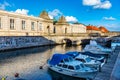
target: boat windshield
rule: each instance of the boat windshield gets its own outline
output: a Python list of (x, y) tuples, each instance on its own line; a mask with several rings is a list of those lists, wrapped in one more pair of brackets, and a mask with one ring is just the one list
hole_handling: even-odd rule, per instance
[(63, 68), (67, 68), (67, 66), (69, 65), (63, 64), (62, 68), (63, 66)]
[(92, 60), (88, 57), (87, 59), (86, 57), (86, 61), (89, 62)]
[(85, 63), (87, 62), (83, 59), (75, 58), (75, 60), (80, 61), (84, 63)]
[(63, 65), (61, 64), (56, 65), (60, 67)]
[(74, 67), (72, 66), (68, 66), (68, 69), (73, 70), (74, 70)]
[(77, 65), (75, 66), (76, 70), (80, 69), (80, 67), (81, 66)]
[(72, 61), (73, 61), (73, 58), (70, 57), (69, 60)]
[(86, 67), (82, 64), (80, 64), (81, 68), (82, 68)]
[(69, 60), (68, 59), (64, 59), (65, 62), (69, 62)]

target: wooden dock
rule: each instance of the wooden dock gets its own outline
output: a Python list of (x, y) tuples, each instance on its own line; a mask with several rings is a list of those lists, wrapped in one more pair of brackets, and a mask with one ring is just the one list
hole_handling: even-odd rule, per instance
[(111, 74), (113, 69), (118, 55), (120, 51), (120, 46), (117, 46), (111, 56), (108, 60), (108, 61), (102, 68), (101, 72), (98, 72), (98, 73), (93, 80), (110, 80)]

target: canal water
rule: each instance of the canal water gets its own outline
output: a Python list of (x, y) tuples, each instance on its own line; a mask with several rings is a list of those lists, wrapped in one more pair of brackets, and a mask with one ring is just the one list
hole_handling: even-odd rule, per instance
[[(59, 74), (48, 69), (47, 66), (46, 62), (48, 58), (49, 59), (54, 53), (60, 53), (62, 54), (68, 51), (81, 51), (82, 47), (81, 46), (77, 46), (67, 47), (64, 45), (59, 45), (57, 46), (49, 46), (39, 47), (26, 49), (16, 50), (17, 51), (1, 52), (0, 55), (0, 78), (5, 77), (6, 77), (6, 80), (12, 80), (14, 79), (14, 75), (17, 73), (19, 73), (19, 77), (23, 78), (27, 80), (79, 80), (81, 79), (74, 78)], [(40, 66), (43, 66), (43, 69), (40, 69)]]

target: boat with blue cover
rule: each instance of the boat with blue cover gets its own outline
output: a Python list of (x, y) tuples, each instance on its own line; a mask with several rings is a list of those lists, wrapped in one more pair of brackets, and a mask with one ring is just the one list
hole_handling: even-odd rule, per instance
[(102, 64), (105, 60), (105, 57), (101, 56), (102, 55), (94, 54), (93, 53), (86, 51), (88, 52), (81, 52), (73, 51), (69, 51), (71, 52), (66, 52), (65, 54), (70, 56), (74, 58), (80, 55), (82, 56), (86, 56), (92, 59), (93, 60), (100, 61)]
[(71, 52), (67, 52), (66, 55), (68, 55), (72, 57), (76, 60), (84, 63), (84, 65), (91, 67), (94, 67), (98, 69), (99, 71), (100, 66), (101, 68), (103, 64), (104, 63), (99, 60), (94, 59), (89, 57), (88, 55), (84, 55), (79, 53), (76, 51), (69, 51)]
[(85, 66), (83, 63), (75, 60), (71, 57), (65, 54), (54, 54), (51, 59), (49, 59), (47, 63), (48, 63), (48, 65), (49, 69), (50, 69), (56, 72), (66, 75), (74, 77), (82, 78), (93, 79), (93, 78), (96, 74), (98, 72), (97, 69)]

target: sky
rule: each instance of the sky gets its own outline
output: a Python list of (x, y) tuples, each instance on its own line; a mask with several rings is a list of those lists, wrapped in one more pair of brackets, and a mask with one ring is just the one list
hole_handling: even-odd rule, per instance
[(108, 30), (113, 31), (120, 31), (120, 4), (119, 6), (120, 0), (0, 0), (0, 9), (2, 10), (6, 10), (6, 11), (18, 13), (27, 15), (32, 16), (38, 17), (43, 10), (46, 10), (48, 12), (49, 16), (52, 20), (54, 18), (58, 19), (61, 15), (65, 16), (66, 20), (71, 23), (78, 22), (87, 25), (103, 26), (107, 28)]

